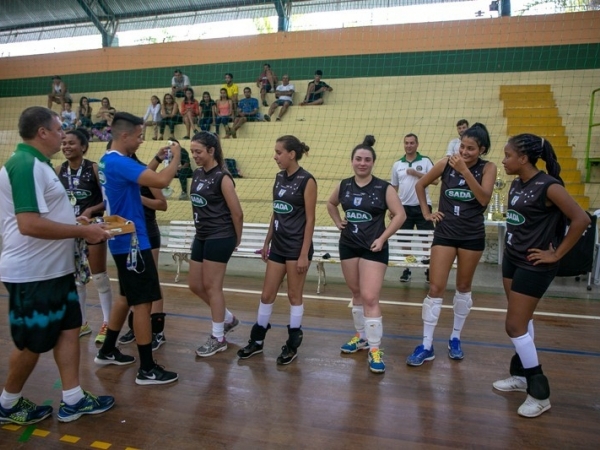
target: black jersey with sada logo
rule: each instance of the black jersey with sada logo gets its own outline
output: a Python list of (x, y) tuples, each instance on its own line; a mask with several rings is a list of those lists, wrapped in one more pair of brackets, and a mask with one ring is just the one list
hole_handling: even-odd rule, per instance
[[(101, 188), (93, 168), (94, 162), (83, 158), (80, 168), (82, 171), (70, 169), (67, 161), (63, 162), (60, 168), (59, 174), (59, 178), (66, 190), (68, 194), (72, 192), (76, 200), (76, 206), (78, 210), (77, 215), (81, 214), (86, 209), (97, 205), (103, 202), (103, 198)], [(93, 217), (103, 216), (104, 211), (93, 214)], [(69, 172), (71, 176), (69, 181)]]
[(551, 243), (556, 246), (558, 222), (561, 218), (562, 212), (554, 205), (546, 206), (547, 188), (553, 184), (560, 184), (558, 180), (547, 174), (540, 171), (524, 184), (520, 178), (516, 178), (512, 183), (509, 192), (509, 200), (507, 214), (507, 229), (505, 247), (505, 256), (517, 266), (536, 271), (546, 271), (554, 268), (557, 264), (540, 264), (535, 266), (527, 260), (528, 250), (534, 248), (548, 250)]
[(299, 257), (303, 244), (306, 225), (306, 216), (304, 194), (308, 180), (315, 178), (301, 166), (294, 174), (288, 176), (286, 171), (282, 171), (277, 174), (273, 188), (273, 232), (270, 250), (275, 254), (289, 258), (295, 258)]
[(222, 193), (221, 186), (223, 177), (227, 176), (232, 177), (220, 167), (216, 166), (208, 171), (206, 171), (202, 168), (195, 169), (190, 188), (190, 198), (193, 208), (194, 223), (196, 228), (196, 238), (203, 240), (225, 238), (235, 236), (235, 232), (229, 208)]
[[(442, 183), (438, 210), (444, 214), (444, 218), (435, 227), (434, 235), (442, 238), (458, 240), (465, 240), (480, 239), (485, 237), (484, 215), (487, 205), (481, 205), (470, 188), (462, 175), (447, 164), (441, 176)], [(488, 162), (479, 158), (469, 170), (477, 182), (481, 185), (484, 167)]]
[[(385, 214), (387, 210), (386, 194), (389, 183), (373, 176), (371, 182), (362, 187), (358, 186), (353, 177), (341, 181), (338, 199), (345, 213), (345, 217), (348, 223), (341, 232), (340, 243), (351, 247), (369, 249), (374, 241), (382, 235), (385, 230)], [(387, 241), (383, 248), (387, 247)]]

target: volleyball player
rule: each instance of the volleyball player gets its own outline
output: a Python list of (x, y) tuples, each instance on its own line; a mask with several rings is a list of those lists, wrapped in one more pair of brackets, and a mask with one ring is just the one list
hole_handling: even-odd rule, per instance
[[(98, 174), (98, 167), (96, 163), (84, 158), (89, 146), (87, 134), (79, 130), (67, 131), (62, 144), (62, 152), (67, 160), (56, 169), (59, 179), (65, 188), (70, 202), (73, 207), (76, 216), (84, 216), (89, 219), (102, 216), (105, 210)], [(95, 343), (104, 343), (112, 304), (112, 295), (110, 282), (107, 272), (107, 245), (105, 241), (95, 244), (88, 244), (88, 258), (93, 281), (97, 289), (103, 316), (103, 323), (95, 339)], [(77, 288), (83, 323), (80, 332), (80, 337), (91, 333), (92, 331), (86, 319), (86, 284), (77, 284)]]
[[(422, 317), (424, 324), (424, 334), (423, 341), (406, 360), (408, 366), (419, 366), (434, 359), (433, 336), (441, 311), (442, 302), (450, 271), (455, 260), (457, 261), (456, 290), (453, 300), (454, 320), (453, 329), (448, 345), (448, 354), (451, 359), (460, 360), (464, 358), (460, 340), (461, 331), (472, 306), (471, 286), (475, 271), (485, 247), (485, 235), (484, 214), (491, 197), (497, 173), (496, 165), (480, 158), (488, 153), (491, 145), (488, 132), (484, 124), (476, 123), (462, 134), (459, 153), (442, 159), (425, 175), (418, 181), (415, 188), (424, 217), (436, 223), (431, 251), (430, 274), (430, 287), (422, 308)], [(426, 188), (440, 177), (442, 181), (438, 211), (431, 213), (426, 198)]]
[[(379, 297), (389, 259), (389, 248), (387, 240), (400, 228), (406, 219), (406, 215), (395, 189), (387, 182), (371, 175), (376, 157), (373, 147), (375, 140), (373, 136), (368, 135), (361, 144), (352, 149), (351, 159), (354, 176), (343, 180), (330, 196), (327, 206), (328, 211), (336, 226), (341, 232), (339, 246), (341, 265), (345, 280), (352, 293), (352, 313), (357, 334), (340, 348), (342, 353), (354, 353), (362, 349), (369, 349), (368, 358), (369, 369), (375, 373), (384, 373), (385, 367), (380, 346), (383, 334), (382, 315), (379, 303)], [(392, 220), (386, 228), (385, 224), (385, 214), (389, 209)], [(338, 208), (340, 204), (346, 216), (342, 219)]]
[(190, 146), (192, 156), (198, 167), (193, 174), (190, 192), (196, 233), (192, 246), (188, 281), (190, 290), (204, 301), (211, 308), (212, 324), (212, 331), (206, 342), (195, 351), (199, 357), (208, 357), (227, 349), (226, 335), (239, 325), (239, 321), (226, 307), (223, 291), (223, 283), (227, 264), (235, 248), (240, 244), (243, 225), (243, 212), (235, 190), (233, 179), (224, 166), (224, 157), (220, 142), (216, 134), (204, 131), (193, 136)]
[(294, 136), (286, 135), (276, 140), (274, 159), (281, 170), (276, 176), (273, 188), (273, 211), (269, 228), (261, 254), (262, 258), (267, 264), (264, 282), (256, 322), (252, 328), (248, 345), (238, 351), (238, 356), (243, 360), (263, 351), (264, 340), (270, 324), (273, 306), (280, 285), (287, 274), (288, 297), (290, 304), (290, 322), (288, 326), (288, 338), (277, 360), (277, 364), (286, 365), (292, 362), (297, 356), (303, 337), (301, 326), (304, 311), (303, 302), (303, 290), (306, 277), (314, 251), (312, 241), (314, 231), (316, 211), (317, 187), (314, 177), (298, 164), (304, 155), (308, 153), (309, 147)]
[[(505, 146), (503, 164), (506, 174), (518, 176), (512, 183), (509, 192), (506, 242), (502, 267), (503, 283), (508, 301), (505, 329), (515, 347), (516, 352), (510, 363), (510, 377), (493, 383), (494, 388), (501, 391), (514, 391), (527, 392), (527, 398), (517, 411), (520, 416), (536, 417), (551, 408), (549, 399), (550, 391), (548, 381), (541, 368), (534, 342), (534, 330), (532, 317), (539, 301), (557, 273), (559, 261), (576, 243), (590, 223), (590, 219), (583, 210), (566, 191), (560, 178), (560, 168), (552, 145), (543, 138), (530, 134), (521, 134), (511, 138)], [(539, 159), (545, 160), (547, 173), (541, 171), (535, 166)], [(569, 219), (570, 225), (565, 236), (565, 216)], [(561, 236), (562, 242), (556, 241)]]

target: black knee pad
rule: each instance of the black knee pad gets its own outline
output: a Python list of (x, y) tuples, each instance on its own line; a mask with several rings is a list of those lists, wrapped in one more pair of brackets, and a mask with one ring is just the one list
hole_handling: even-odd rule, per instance
[(270, 323), (269, 325), (268, 323), (267, 328), (265, 328), (255, 323), (252, 328), (251, 330), (250, 339), (253, 341), (262, 341), (265, 339), (267, 332), (271, 327)]
[(525, 376), (525, 372), (521, 361), (519, 355), (515, 353), (512, 358), (510, 364), (510, 368), (509, 373), (513, 376), (519, 376), (523, 377)]
[(301, 328), (292, 328), (288, 324), (288, 339), (285, 344), (291, 349), (296, 350), (301, 345), (303, 338), (303, 333)]
[(152, 334), (161, 333), (164, 331), (164, 327), (166, 314), (164, 313), (154, 313), (152, 315), (151, 313), (151, 318)]

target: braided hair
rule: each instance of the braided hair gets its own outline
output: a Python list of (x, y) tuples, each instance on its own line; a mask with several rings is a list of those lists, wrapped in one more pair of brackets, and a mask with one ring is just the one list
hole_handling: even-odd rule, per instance
[(529, 163), (535, 166), (538, 160), (541, 159), (546, 162), (546, 169), (548, 174), (558, 180), (564, 187), (564, 183), (560, 176), (561, 168), (558, 162), (556, 154), (550, 142), (541, 137), (533, 134), (525, 133), (510, 138), (508, 142), (515, 150), (517, 154), (527, 156)]

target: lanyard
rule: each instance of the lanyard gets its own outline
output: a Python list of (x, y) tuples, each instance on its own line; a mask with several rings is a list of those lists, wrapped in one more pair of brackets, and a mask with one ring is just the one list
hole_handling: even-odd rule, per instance
[(68, 165), (67, 168), (67, 174), (69, 186), (69, 190), (74, 193), (75, 189), (79, 186), (79, 180), (81, 176), (83, 167), (83, 160), (74, 178), (72, 178), (71, 169)]
[[(145, 265), (139, 272), (137, 269), (137, 257), (141, 252), (139, 247), (139, 243), (136, 232), (131, 233), (131, 238), (130, 249), (127, 257), (126, 264), (127, 270), (133, 271), (139, 274), (143, 273), (145, 270)], [(140, 258), (141, 262), (144, 264), (143, 258)]]

